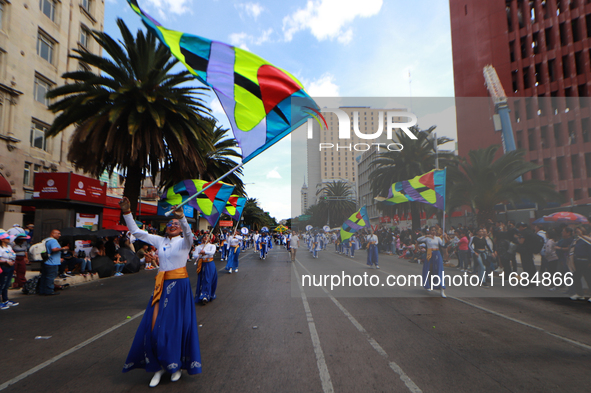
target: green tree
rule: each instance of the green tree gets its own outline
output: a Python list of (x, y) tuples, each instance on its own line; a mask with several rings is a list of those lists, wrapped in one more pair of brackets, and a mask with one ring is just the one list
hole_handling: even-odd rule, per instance
[[(386, 197), (393, 183), (410, 179), (435, 169), (436, 157), (435, 143), (431, 135), (437, 126), (433, 126), (426, 130), (422, 130), (415, 126), (409, 128), (418, 139), (411, 139), (403, 130), (397, 130), (394, 141), (403, 145), (403, 149), (399, 151), (388, 151), (380, 153), (378, 158), (374, 161), (372, 171), (369, 177), (372, 191), (374, 197), (379, 196)], [(423, 208), (422, 204), (418, 202), (412, 202), (407, 205), (412, 216), (412, 226), (413, 230), (420, 228), (420, 213)], [(454, 153), (444, 152), (438, 152), (439, 168), (456, 165)], [(437, 146), (453, 141), (446, 137), (437, 137)], [(405, 206), (400, 206), (399, 209), (404, 210)], [(384, 205), (380, 204), (380, 208), (384, 209)]]
[(476, 215), (478, 224), (483, 225), (488, 219), (495, 220), (495, 206), (502, 203), (519, 203), (526, 200), (542, 204), (548, 202), (562, 202), (562, 196), (555, 189), (554, 185), (546, 181), (533, 179), (520, 182), (516, 180), (529, 172), (540, 168), (540, 166), (524, 160), (525, 151), (521, 149), (505, 153), (495, 161), (495, 156), (500, 146), (494, 145), (484, 149), (469, 151), (468, 159), (461, 159), (459, 167), (450, 167), (447, 174), (449, 189), (447, 204), (449, 210), (465, 205), (469, 206)]
[(161, 43), (150, 33), (145, 34), (140, 30), (135, 38), (122, 20), (117, 19), (123, 41), (118, 42), (104, 32), (93, 31), (92, 36), (110, 58), (98, 56), (81, 49), (72, 50), (77, 54), (70, 57), (99, 70), (99, 74), (88, 71), (68, 72), (61, 76), (71, 83), (56, 88), (47, 93), (48, 98), (57, 99), (48, 109), (59, 114), (48, 131), (47, 136), (54, 137), (71, 125), (75, 126), (69, 149), (68, 158), (78, 169), (97, 177), (105, 171), (112, 173), (116, 170), (126, 176), (124, 194), (131, 202), (133, 212), (136, 208), (142, 181), (147, 175), (154, 177), (161, 171), (161, 186), (199, 175), (206, 171), (206, 154), (213, 150), (204, 115), (209, 111), (201, 97), (203, 88), (190, 87), (186, 84), (194, 79), (188, 71), (172, 72), (173, 67), (179, 63)]
[(335, 225), (341, 225), (356, 209), (356, 204), (353, 200), (353, 192), (350, 186), (347, 182), (339, 181), (325, 183), (317, 192), (318, 200), (317, 204), (319, 207), (315, 214), (321, 213), (322, 218), (327, 217), (321, 223), (315, 222), (318, 226), (326, 224), (332, 227)]
[(265, 211), (259, 207), (257, 199), (253, 198), (248, 198), (245, 205), (243, 212), (244, 223), (249, 226), (250, 226), (251, 230), (259, 230), (265, 226), (269, 227), (277, 224), (274, 218), (270, 217), (269, 213)]

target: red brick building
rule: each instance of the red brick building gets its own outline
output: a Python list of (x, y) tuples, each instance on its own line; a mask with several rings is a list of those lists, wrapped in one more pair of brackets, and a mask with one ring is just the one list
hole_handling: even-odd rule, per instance
[(591, 44), (591, 0), (450, 0), (450, 4), (459, 154), (464, 157), (471, 150), (501, 143), (500, 133), (494, 131), (492, 118), (494, 107), (484, 82), (483, 67), (489, 64), (494, 65), (509, 100), (514, 137), (517, 147), (527, 149), (526, 159), (543, 166), (531, 176), (552, 181), (570, 204), (571, 198), (577, 204), (591, 203), (591, 121), (588, 95), (591, 90), (590, 48)]

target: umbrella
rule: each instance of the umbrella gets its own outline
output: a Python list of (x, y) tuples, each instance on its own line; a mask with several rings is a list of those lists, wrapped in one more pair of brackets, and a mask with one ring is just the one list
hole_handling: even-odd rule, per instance
[(116, 237), (121, 235), (121, 232), (114, 229), (102, 229), (94, 232), (90, 232), (95, 236), (100, 237)]
[(64, 228), (60, 231), (62, 236), (65, 237), (72, 237), (79, 240), (86, 239), (90, 239), (94, 234), (94, 233), (86, 228), (82, 227), (67, 227), (69, 228)]
[(558, 224), (562, 223), (569, 224), (583, 224), (588, 223), (588, 219), (580, 214), (569, 212), (559, 212), (546, 216), (545, 216), (533, 222), (535, 224)]

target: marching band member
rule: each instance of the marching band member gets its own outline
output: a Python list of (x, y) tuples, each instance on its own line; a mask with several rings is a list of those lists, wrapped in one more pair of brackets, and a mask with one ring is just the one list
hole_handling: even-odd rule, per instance
[(136, 238), (157, 248), (159, 257), (160, 267), (154, 290), (135, 336), (124, 366), (123, 373), (136, 368), (142, 368), (155, 373), (150, 383), (151, 388), (157, 386), (164, 372), (171, 372), (171, 381), (176, 382), (181, 376), (181, 370), (186, 369), (190, 375), (201, 373), (201, 361), (195, 308), (191, 286), (186, 267), (187, 260), (193, 243), (193, 234), (181, 208), (174, 211), (174, 218), (167, 225), (165, 238), (139, 229), (131, 213), (129, 200), (124, 196), (119, 203), (127, 226)]
[(371, 266), (375, 265), (376, 269), (379, 269), (378, 260), (378, 237), (374, 233), (372, 228), (370, 231), (370, 235), (367, 236), (368, 247), (367, 256), (367, 266)]
[(213, 260), (216, 250), (216, 246), (210, 243), (210, 237), (207, 233), (203, 238), (201, 244), (197, 246), (192, 256), (197, 266), (197, 271), (198, 275), (197, 286), (195, 296), (195, 303), (201, 303), (204, 305), (216, 298), (215, 294), (217, 286), (217, 270)]
[(441, 297), (446, 298), (444, 290), (445, 289), (443, 273), (443, 262), (439, 247), (444, 246), (444, 242), (440, 237), (436, 236), (437, 231), (435, 226), (431, 226), (429, 235), (418, 237), (417, 242), (422, 242), (426, 243), (427, 249), (427, 255), (425, 263), (423, 267), (422, 277), (424, 288), (430, 291), (432, 290), (430, 277), (432, 265), (435, 272), (440, 278), (440, 289)]
[(242, 236), (238, 235), (237, 231), (234, 231), (233, 235), (229, 236), (227, 239), (227, 243), (229, 248), (229, 252), (227, 260), (228, 260), (227, 264), (225, 268), (230, 274), (234, 271), (234, 272), (238, 272), (238, 257), (240, 253), (240, 244), (242, 240)]

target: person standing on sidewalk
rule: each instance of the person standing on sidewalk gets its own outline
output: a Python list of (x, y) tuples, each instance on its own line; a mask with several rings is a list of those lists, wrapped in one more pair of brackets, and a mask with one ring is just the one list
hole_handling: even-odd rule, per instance
[(0, 309), (3, 310), (7, 309), (12, 306), (17, 306), (19, 303), (8, 300), (8, 289), (10, 285), (15, 267), (15, 263), (16, 255), (10, 245), (10, 234), (4, 231), (0, 232), (0, 290), (2, 298), (2, 303), (0, 303)]
[(16, 255), (15, 266), (15, 270), (16, 276), (14, 284), (12, 289), (19, 289), (23, 287), (26, 282), (26, 265), (29, 263), (28, 258), (28, 246), (26, 241), (31, 237), (21, 233), (17, 235), (13, 242), (11, 246)]
[(201, 361), (194, 299), (186, 265), (193, 242), (193, 234), (181, 208), (174, 211), (174, 218), (167, 224), (165, 238), (139, 229), (131, 213), (129, 200), (125, 196), (119, 202), (127, 227), (136, 238), (157, 248), (160, 266), (153, 292), (137, 331), (122, 371), (127, 372), (136, 368), (141, 368), (154, 373), (149, 386), (154, 387), (158, 385), (162, 376), (166, 372), (171, 373), (171, 382), (180, 380), (182, 368), (187, 370), (190, 375), (201, 373)]
[(58, 274), (61, 263), (61, 252), (69, 249), (68, 246), (62, 247), (58, 241), (61, 236), (60, 230), (55, 229), (51, 231), (50, 238), (47, 239), (45, 245), (48, 256), (48, 258), (43, 264), (39, 288), (39, 293), (44, 296), (59, 295), (59, 292), (55, 292), (54, 287), (55, 289), (54, 281)]

